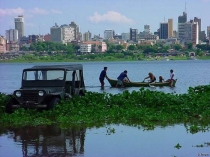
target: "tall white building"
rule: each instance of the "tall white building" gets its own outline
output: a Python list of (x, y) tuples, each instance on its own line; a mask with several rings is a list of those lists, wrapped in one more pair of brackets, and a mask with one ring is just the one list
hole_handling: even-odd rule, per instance
[(15, 25), (15, 29), (18, 30), (18, 38), (20, 41), (20, 38), (24, 36), (24, 19), (23, 15), (19, 15), (19, 16), (14, 18)]
[(104, 33), (104, 39), (113, 39), (113, 38), (115, 34), (114, 30), (105, 30)]
[(75, 39), (74, 28), (71, 27), (67, 25), (62, 25), (64, 26), (61, 26), (62, 37), (63, 43), (67, 43), (70, 42)]
[(18, 42), (18, 30), (16, 29), (9, 29), (11, 30), (6, 30), (6, 40), (9, 42)]
[(75, 37), (74, 28), (71, 27), (67, 25), (63, 25), (59, 27), (56, 23), (55, 26), (51, 27), (50, 31), (51, 35), (51, 41), (53, 42), (57, 42), (65, 44), (69, 42), (70, 42), (75, 39)]

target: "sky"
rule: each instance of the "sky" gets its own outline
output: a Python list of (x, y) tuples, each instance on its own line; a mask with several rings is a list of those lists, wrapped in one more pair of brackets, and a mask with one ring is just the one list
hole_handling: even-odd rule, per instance
[(210, 26), (210, 0), (139, 0), (0, 0), (0, 35), (5, 36), (6, 29), (7, 30), (16, 28), (15, 27), (13, 18), (23, 14), (25, 23), (24, 25), (25, 35), (26, 36), (34, 34), (38, 35), (39, 34), (44, 35), (50, 33), (50, 27), (54, 26), (56, 22), (57, 25), (70, 24), (73, 20), (80, 28), (80, 32), (83, 33), (90, 31), (94, 35), (104, 36), (104, 30), (109, 29), (114, 30), (118, 34), (129, 32), (130, 28), (136, 29), (140, 32), (144, 31), (144, 25), (150, 25), (151, 32), (155, 32), (159, 27), (161, 22), (165, 22), (170, 18), (172, 18), (174, 22), (174, 30), (177, 30), (178, 16), (182, 15), (185, 10), (187, 13), (187, 20), (194, 19), (194, 17), (201, 18), (201, 30), (207, 30), (207, 26)]

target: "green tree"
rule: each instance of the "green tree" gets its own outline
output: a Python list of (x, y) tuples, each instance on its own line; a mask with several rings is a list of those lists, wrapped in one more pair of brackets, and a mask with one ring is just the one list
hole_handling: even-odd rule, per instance
[(115, 47), (117, 51), (120, 51), (124, 49), (124, 46), (122, 45), (116, 45), (116, 47)]
[(128, 50), (135, 50), (136, 48), (136, 46), (134, 45), (129, 45), (128, 48)]
[(179, 50), (183, 48), (182, 47), (180, 44), (175, 44), (174, 47), (175, 50)]
[(193, 44), (192, 43), (188, 43), (187, 45), (189, 50), (191, 50), (193, 46)]
[(28, 47), (22, 46), (21, 48), (20, 46), (20, 51), (28, 51), (30, 49)]

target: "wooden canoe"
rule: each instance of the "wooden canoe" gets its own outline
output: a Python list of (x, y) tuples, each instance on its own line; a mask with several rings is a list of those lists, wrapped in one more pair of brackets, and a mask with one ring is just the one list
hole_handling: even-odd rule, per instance
[[(145, 82), (123, 82), (123, 86), (126, 87), (151, 87), (156, 86), (154, 87), (158, 86), (156, 87), (170, 86), (170, 82), (157, 82), (153, 83)], [(117, 82), (118, 81), (113, 79), (107, 78), (108, 82), (110, 83), (111, 87), (116, 87)], [(173, 82), (173, 86), (174, 88), (177, 81), (177, 78), (176, 81)]]

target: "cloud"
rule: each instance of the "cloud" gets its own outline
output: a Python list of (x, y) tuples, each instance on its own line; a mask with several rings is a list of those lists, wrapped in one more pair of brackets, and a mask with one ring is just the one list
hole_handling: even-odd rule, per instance
[(94, 23), (106, 22), (119, 23), (129, 23), (127, 24), (133, 23), (133, 20), (128, 18), (125, 16), (117, 12), (113, 11), (109, 11), (105, 14), (101, 15), (97, 12), (94, 13), (94, 15), (89, 17), (89, 20)]
[(18, 15), (23, 15), (25, 12), (25, 10), (19, 7), (20, 8), (10, 9), (0, 9), (0, 16), (9, 16), (7, 15), (11, 16)]

